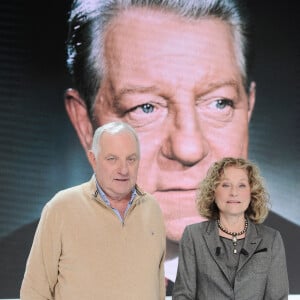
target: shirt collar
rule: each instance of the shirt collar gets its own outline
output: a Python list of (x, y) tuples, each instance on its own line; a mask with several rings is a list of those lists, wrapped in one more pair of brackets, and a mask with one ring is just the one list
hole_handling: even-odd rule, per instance
[[(101, 188), (96, 178), (95, 176), (95, 178), (97, 190), (100, 196), (108, 206), (111, 206), (110, 202), (105, 193)], [(137, 192), (135, 185), (132, 189), (131, 193), (131, 197), (129, 203), (127, 204), (131, 205), (132, 204), (135, 197), (137, 193)]]

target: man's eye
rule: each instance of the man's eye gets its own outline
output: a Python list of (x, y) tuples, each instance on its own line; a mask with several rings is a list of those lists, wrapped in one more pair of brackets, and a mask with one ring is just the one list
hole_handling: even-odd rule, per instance
[(135, 108), (138, 109), (140, 108), (144, 113), (149, 114), (147, 113), (152, 113), (154, 110), (154, 106), (151, 104), (147, 103), (142, 105)]
[(164, 121), (167, 116), (168, 112), (168, 108), (164, 99), (159, 98), (157, 101), (144, 101), (143, 103), (141, 99), (140, 104), (134, 106), (129, 104), (128, 103), (128, 108), (124, 107), (122, 111), (120, 111), (120, 117), (126, 122), (130, 124), (134, 127), (140, 129), (146, 126), (158, 126)]
[(131, 163), (135, 162), (136, 160), (136, 158), (130, 158), (127, 160)]
[(233, 107), (234, 105), (232, 100), (226, 99), (220, 99), (216, 100), (216, 108), (220, 109), (224, 109), (227, 106)]

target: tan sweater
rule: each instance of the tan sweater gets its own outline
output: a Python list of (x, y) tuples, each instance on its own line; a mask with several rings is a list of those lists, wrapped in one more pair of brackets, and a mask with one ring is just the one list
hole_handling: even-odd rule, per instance
[(89, 182), (57, 193), (53, 199), (47, 203), (43, 211), (27, 263), (20, 296), (22, 300), (49, 299), (62, 300), (87, 300), (91, 299), (116, 300), (148, 300), (165, 299), (164, 265), (165, 245), (165, 229), (162, 214), (158, 204), (153, 197), (137, 187), (137, 195), (122, 224), (111, 208), (107, 207), (97, 194), (95, 197), (96, 186), (94, 177)]

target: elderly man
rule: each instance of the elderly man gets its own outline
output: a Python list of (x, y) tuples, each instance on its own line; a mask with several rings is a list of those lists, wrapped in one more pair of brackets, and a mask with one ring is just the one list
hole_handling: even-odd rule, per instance
[(21, 300), (46, 299), (79, 299), (124, 299), (133, 300), (147, 299), (152, 300), (165, 298), (164, 262), (165, 248), (165, 233), (163, 217), (158, 204), (153, 197), (136, 185), (136, 181), (140, 158), (140, 152), (138, 138), (132, 127), (122, 122), (112, 122), (98, 128), (95, 132), (91, 149), (88, 153), (88, 157), (95, 174), (90, 181), (57, 193), (46, 205), (43, 211), (33, 243), (27, 264), (21, 291)]

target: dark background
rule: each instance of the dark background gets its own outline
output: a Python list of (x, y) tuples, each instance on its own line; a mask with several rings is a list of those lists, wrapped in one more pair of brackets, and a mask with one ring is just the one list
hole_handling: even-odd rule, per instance
[[(80, 183), (89, 179), (92, 173), (82, 148), (65, 112), (63, 100), (63, 95), (66, 88), (71, 87), (71, 82), (66, 69), (65, 41), (67, 36), (67, 25), (68, 11), (71, 1), (56, 0), (50, 1), (0, 0), (0, 258), (0, 297), (19, 297), (20, 276), (24, 271), (24, 262), (27, 256), (35, 226), (29, 225), (39, 217), (43, 206), (58, 190)], [(255, 61), (253, 73), (257, 86), (256, 104), (250, 127), (250, 142), (249, 157), (258, 163), (266, 180), (271, 195), (273, 215), (270, 224), (281, 232), (287, 249), (291, 294), (300, 294), (299, 246), (300, 242), (300, 163), (300, 108), (299, 93), (300, 89), (299, 52), (299, 11), (295, 1), (253, 1), (248, 1), (253, 17), (255, 33)], [(22, 234), (22, 242), (16, 239)], [(9, 273), (15, 273), (15, 277)]]

